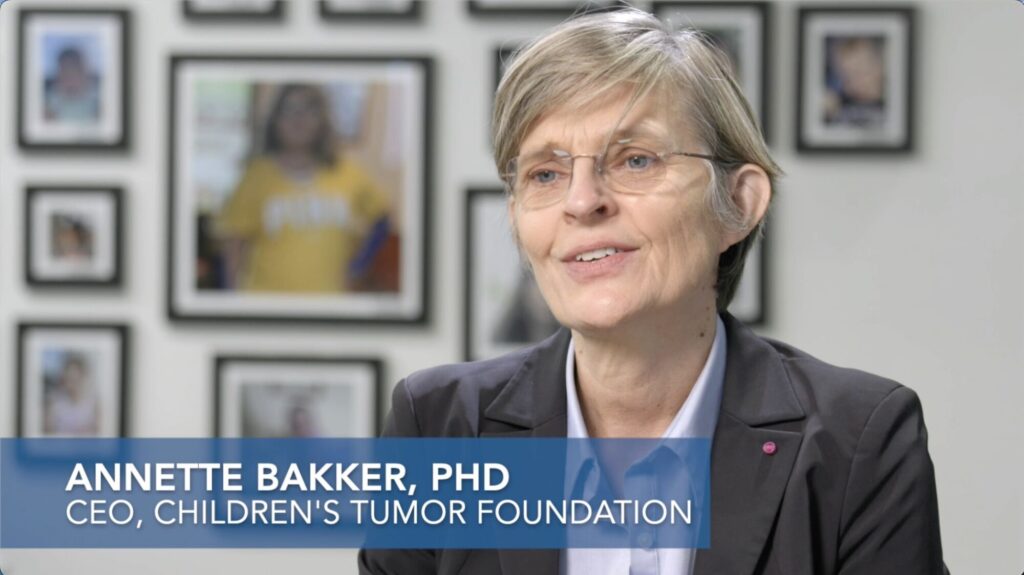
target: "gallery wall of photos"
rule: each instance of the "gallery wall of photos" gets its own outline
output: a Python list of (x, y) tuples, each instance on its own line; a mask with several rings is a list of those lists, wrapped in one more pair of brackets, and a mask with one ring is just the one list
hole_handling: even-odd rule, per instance
[[(544, 29), (580, 11), (616, 9), (622, 2), (482, 0), (459, 2), (386, 1), (17, 2), (3, 4), (3, 135), (5, 204), (3, 242), (19, 247), (2, 252), (3, 307), (3, 394), (11, 422), (0, 435), (45, 436), (187, 435), (254, 436), (371, 436), (378, 433), (392, 383), (409, 372), (442, 362), (488, 358), (543, 339), (559, 327), (518, 255), (506, 222), (505, 195), (489, 159), (488, 124), (494, 88), (515, 49)], [(771, 146), (804, 154), (913, 154), (914, 6), (850, 7), (739, 2), (633, 2), (675, 25), (698, 28), (726, 53)], [(773, 230), (771, 224), (752, 253), (731, 312), (756, 328), (772, 328)], [(798, 57), (785, 63), (775, 57), (775, 30), (783, 17), (797, 34)], [(792, 67), (794, 107), (777, 116), (775, 73), (780, 66)], [(427, 20), (461, 17), (466, 32), (455, 43), (425, 33)], [(780, 138), (783, 121), (793, 129)]]

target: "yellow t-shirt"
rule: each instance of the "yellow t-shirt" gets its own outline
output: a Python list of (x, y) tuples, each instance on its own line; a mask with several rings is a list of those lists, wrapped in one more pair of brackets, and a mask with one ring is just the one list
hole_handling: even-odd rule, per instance
[(296, 182), (289, 178), (270, 157), (259, 157), (250, 163), (235, 191), (222, 210), (217, 222), (217, 229), (222, 237), (246, 240), (249, 246), (247, 264), (241, 271), (240, 286), (243, 290), (285, 292), (337, 292), (345, 289), (347, 267), (373, 223), (388, 213), (388, 199), (361, 168), (351, 161), (337, 161), (333, 166), (318, 168), (310, 182)]

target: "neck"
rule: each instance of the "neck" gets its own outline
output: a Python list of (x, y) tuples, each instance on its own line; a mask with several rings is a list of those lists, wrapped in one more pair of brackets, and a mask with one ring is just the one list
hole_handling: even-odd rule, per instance
[(717, 316), (713, 303), (705, 312), (698, 314), (665, 314), (634, 328), (617, 328), (606, 333), (584, 333), (573, 329), (577, 392), (590, 437), (660, 437), (671, 423), (695, 384), (708, 358), (717, 330)]
[(302, 149), (290, 150), (286, 149), (281, 151), (277, 155), (277, 160), (284, 168), (292, 170), (300, 170), (315, 168), (316, 160), (308, 150)]

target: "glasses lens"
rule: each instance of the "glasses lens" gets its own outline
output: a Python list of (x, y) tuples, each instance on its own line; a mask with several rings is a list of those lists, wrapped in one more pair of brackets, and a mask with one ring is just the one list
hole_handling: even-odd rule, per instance
[(545, 207), (561, 200), (568, 188), (572, 172), (572, 158), (556, 155), (549, 151), (520, 157), (510, 165), (509, 175), (512, 180), (513, 192), (524, 207), (531, 208)]
[(612, 190), (622, 193), (640, 194), (654, 191), (663, 181), (666, 171), (665, 162), (659, 154), (643, 148), (635, 147), (617, 147), (610, 149), (605, 162), (603, 174), (608, 185)]

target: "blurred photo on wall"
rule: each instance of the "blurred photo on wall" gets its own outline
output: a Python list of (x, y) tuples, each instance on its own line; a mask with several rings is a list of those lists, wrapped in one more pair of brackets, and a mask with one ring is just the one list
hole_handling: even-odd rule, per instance
[(426, 70), (419, 61), (345, 61), (181, 58), (175, 61), (174, 167), (172, 189), (174, 204), (172, 310), (180, 317), (414, 321), (423, 314), (426, 169), (424, 158)]
[(19, 30), (21, 51), (19, 63), (19, 142), (24, 149), (90, 149), (123, 148), (127, 142), (128, 104), (126, 43), (128, 38), (128, 14), (123, 11), (111, 10), (41, 9), (21, 10)]

